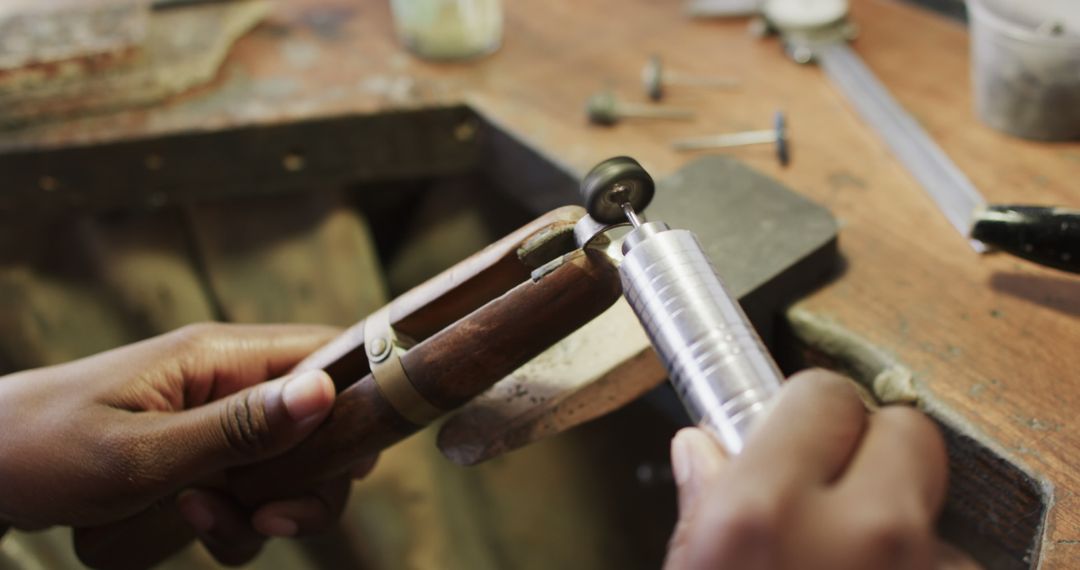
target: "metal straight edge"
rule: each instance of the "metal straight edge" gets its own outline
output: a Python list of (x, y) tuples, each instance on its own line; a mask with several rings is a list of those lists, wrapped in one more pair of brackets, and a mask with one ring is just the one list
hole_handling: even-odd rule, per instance
[(952, 225), (965, 237), (976, 252), (985, 252), (988, 248), (979, 241), (970, 239), (970, 231), (974, 214), (986, 206), (986, 201), (966, 176), (900, 104), (895, 100), (850, 47), (843, 42), (818, 48), (815, 54), (820, 65), (865, 121), (879, 133), (894, 154), (923, 187)]

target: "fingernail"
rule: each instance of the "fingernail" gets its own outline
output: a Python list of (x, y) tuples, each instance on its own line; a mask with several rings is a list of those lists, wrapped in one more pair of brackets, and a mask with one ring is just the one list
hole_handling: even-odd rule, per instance
[(677, 433), (672, 442), (672, 449), (671, 447), (673, 473), (677, 484), (681, 486), (688, 482), (692, 475), (692, 462), (690, 445), (686, 441), (687, 437), (687, 433), (684, 429)]
[(298, 531), (298, 526), (296, 522), (290, 519), (282, 517), (268, 517), (259, 521), (258, 530), (264, 534), (276, 537), (291, 537), (296, 535)]
[(287, 381), (282, 389), (282, 400), (289, 416), (295, 421), (301, 421), (326, 410), (328, 400), (333, 400), (333, 384), (329, 377), (323, 370), (312, 370), (301, 374)]
[(678, 490), (679, 513), (686, 513), (696, 499), (697, 491), (694, 479), (694, 450), (691, 440), (693, 435), (687, 430), (680, 430), (672, 441), (672, 467)]
[(679, 430), (672, 442), (672, 467), (679, 490), (679, 501), (680, 511), (691, 507), (697, 500), (705, 481), (719, 471), (723, 457), (719, 449), (706, 432), (696, 428)]
[(210, 531), (214, 525), (214, 518), (212, 513), (199, 497), (197, 492), (193, 491), (184, 491), (177, 498), (177, 506), (179, 511), (185, 520), (197, 533), (204, 534)]

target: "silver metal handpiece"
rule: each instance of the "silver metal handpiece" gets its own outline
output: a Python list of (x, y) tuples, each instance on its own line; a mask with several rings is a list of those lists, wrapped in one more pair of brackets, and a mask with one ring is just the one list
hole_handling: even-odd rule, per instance
[(619, 269), (625, 296), (646, 331), (669, 374), (671, 382), (692, 420), (712, 431), (729, 453), (740, 453), (750, 429), (766, 410), (766, 402), (779, 390), (782, 375), (739, 305), (725, 287), (693, 234), (685, 230), (673, 230), (661, 222), (650, 222), (638, 226), (626, 236), (623, 246), (624, 257)]
[(599, 163), (584, 179), (581, 191), (589, 213), (574, 230), (579, 246), (587, 247), (610, 226), (628, 223), (634, 228), (623, 238), (619, 268), (624, 295), (646, 332), (669, 375), (669, 379), (692, 420), (711, 431), (730, 454), (740, 453), (751, 429), (766, 411), (768, 400), (780, 389), (782, 375), (734, 297), (728, 292), (695, 236), (687, 230), (673, 229), (661, 222), (646, 222), (637, 214), (649, 204), (656, 189), (652, 179), (638, 162), (628, 157), (615, 157)]

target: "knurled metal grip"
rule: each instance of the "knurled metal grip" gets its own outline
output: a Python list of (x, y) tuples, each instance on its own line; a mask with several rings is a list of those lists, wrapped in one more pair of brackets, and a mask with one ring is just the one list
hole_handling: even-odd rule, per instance
[(737, 453), (742, 449), (747, 433), (767, 410), (766, 403), (780, 388), (781, 374), (736, 300), (728, 293), (694, 235), (687, 230), (672, 230), (659, 221), (642, 225), (626, 236), (624, 255), (619, 271), (625, 296), (639, 319), (670, 376), (671, 381), (692, 420), (710, 429), (730, 453)]
[(390, 322), (389, 308), (385, 307), (370, 315), (364, 322), (364, 345), (372, 376), (380, 392), (390, 404), (404, 419), (418, 426), (423, 426), (446, 413), (421, 395), (409, 379), (399, 356), (404, 350), (400, 345)]

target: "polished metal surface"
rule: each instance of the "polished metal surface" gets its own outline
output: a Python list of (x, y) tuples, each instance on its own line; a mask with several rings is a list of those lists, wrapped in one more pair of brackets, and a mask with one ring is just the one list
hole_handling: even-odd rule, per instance
[(637, 315), (670, 375), (670, 379), (692, 420), (712, 431), (729, 453), (738, 453), (742, 449), (747, 433), (766, 410), (766, 402), (779, 389), (782, 376), (737, 302), (725, 288), (694, 235), (687, 230), (671, 230), (663, 223), (651, 221), (634, 230), (624, 240), (624, 257), (619, 269), (625, 297)]
[[(914, 118), (893, 98), (886, 88), (846, 43), (838, 43), (819, 48), (817, 56), (826, 74), (855, 108), (864, 120), (874, 128), (901, 163), (923, 187), (954, 228), (965, 238), (969, 237), (975, 213), (986, 207), (986, 201), (967, 176), (955, 164)], [(986, 246), (977, 240), (967, 239), (976, 252), (986, 252)]]

